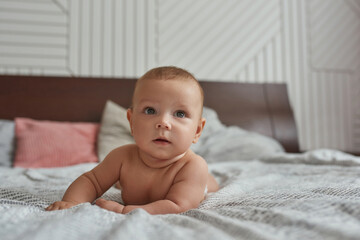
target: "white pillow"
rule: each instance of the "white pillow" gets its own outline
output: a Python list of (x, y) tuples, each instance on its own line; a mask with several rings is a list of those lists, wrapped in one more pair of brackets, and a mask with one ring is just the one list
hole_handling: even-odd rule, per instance
[(202, 134), (198, 142), (198, 143), (192, 145), (191, 149), (202, 157), (208, 162), (219, 162), (237, 160), (249, 160), (271, 155), (280, 152), (284, 152), (284, 150), (280, 143), (274, 139), (254, 132), (247, 131), (237, 126), (230, 126), (228, 127), (222, 124), (219, 119), (216, 112), (210, 108), (204, 107), (203, 113), (203, 117), (206, 118), (206, 123)]
[(133, 137), (131, 135), (129, 123), (126, 116), (126, 109), (115, 103), (109, 100), (106, 103), (105, 108), (103, 112), (98, 138), (98, 157), (101, 162), (110, 151), (120, 146), (128, 144), (134, 143)]
[(1, 120), (0, 118), (0, 166), (9, 167), (11, 168), (14, 155), (15, 145), (15, 138), (14, 125), (15, 127), (14, 121), (8, 120)]

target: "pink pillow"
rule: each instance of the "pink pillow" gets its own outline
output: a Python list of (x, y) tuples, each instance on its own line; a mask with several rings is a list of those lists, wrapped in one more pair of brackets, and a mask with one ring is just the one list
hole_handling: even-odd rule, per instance
[(81, 163), (92, 162), (98, 162), (95, 148), (99, 125), (96, 123), (76, 123), (68, 122), (42, 121), (25, 118), (15, 118), (16, 152), (14, 163), (14, 167), (37, 168), (62, 167)]

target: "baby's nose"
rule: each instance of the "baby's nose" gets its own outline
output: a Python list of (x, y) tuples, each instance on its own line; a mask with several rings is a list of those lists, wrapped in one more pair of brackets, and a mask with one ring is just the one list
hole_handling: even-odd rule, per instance
[(171, 130), (171, 125), (169, 121), (163, 118), (164, 119), (161, 119), (159, 123), (156, 124), (156, 127), (157, 129), (162, 128), (169, 130)]

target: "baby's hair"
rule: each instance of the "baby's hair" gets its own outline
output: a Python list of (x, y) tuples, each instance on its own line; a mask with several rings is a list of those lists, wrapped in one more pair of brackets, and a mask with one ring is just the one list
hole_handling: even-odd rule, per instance
[(135, 90), (137, 84), (140, 82), (144, 80), (155, 80), (153, 79), (162, 80), (170, 80), (174, 79), (181, 80), (188, 80), (192, 81), (198, 85), (201, 95), (202, 103), (203, 105), (204, 97), (204, 93), (202, 88), (200, 84), (196, 78), (190, 73), (184, 69), (173, 66), (162, 66), (164, 67), (160, 67), (154, 68), (145, 73), (143, 76), (138, 79), (136, 84), (135, 86)]

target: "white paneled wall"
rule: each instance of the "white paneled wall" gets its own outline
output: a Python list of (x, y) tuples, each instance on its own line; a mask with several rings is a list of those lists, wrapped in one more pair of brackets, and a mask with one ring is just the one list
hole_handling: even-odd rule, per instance
[(136, 76), (155, 66), (155, 16), (154, 1), (141, 0), (133, 1), (85, 1), (70, 1), (68, 13), (69, 15), (69, 68), (73, 75), (90, 76), (104, 76), (108, 77), (115, 76)]
[(241, 1), (237, 0), (218, 1), (200, 0), (195, 1), (191, 0), (182, 0), (179, 8), (179, 1), (175, 0), (162, 0), (159, 6), (160, 15), (159, 28), (159, 64), (172, 64), (182, 66), (192, 71), (197, 75), (207, 79), (235, 80), (245, 71), (252, 79), (245, 80), (258, 80), (256, 73), (251, 77), (251, 63), (260, 70), (260, 64), (265, 61), (256, 61), (259, 55), (263, 56), (263, 52), (267, 45), (271, 45), (272, 40), (280, 34), (281, 24), (281, 12), (279, 7), (280, 1), (256, 0), (258, 1), (246, 0)]
[(68, 24), (67, 25), (68, 17), (59, 6), (50, 1), (0, 1), (0, 68), (4, 73), (39, 74), (46, 72), (53, 73), (68, 74), (66, 67), (67, 63), (67, 48), (68, 44), (67, 40)]
[(161, 65), (176, 65), (187, 69), (200, 79), (243, 82), (276, 82), (287, 83), (291, 102), (294, 109), (302, 150), (326, 147), (349, 151), (360, 151), (360, 0), (171, 0), (0, 0), (0, 74), (58, 75), (122, 77), (138, 77), (150, 68)]

